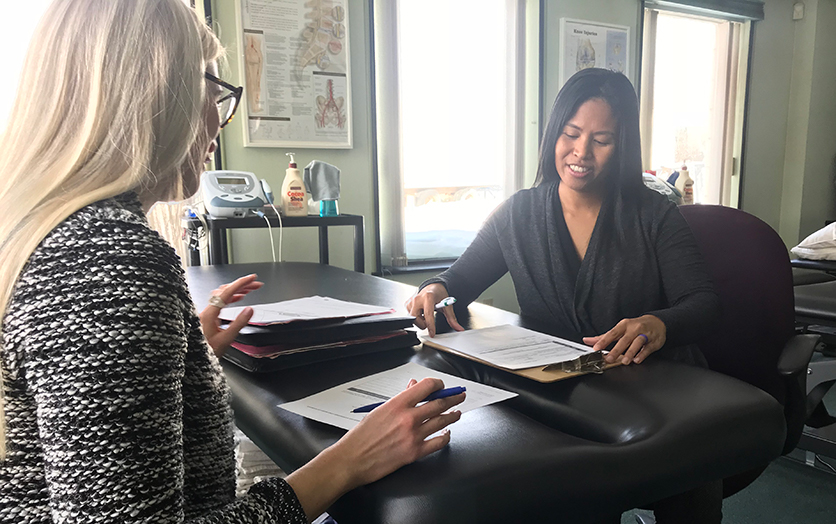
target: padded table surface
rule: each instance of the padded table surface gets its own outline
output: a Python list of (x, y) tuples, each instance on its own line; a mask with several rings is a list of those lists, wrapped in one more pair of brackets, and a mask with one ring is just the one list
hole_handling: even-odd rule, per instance
[(836, 281), (832, 281), (796, 286), (794, 286), (796, 320), (809, 323), (822, 323), (831, 325), (836, 324)]
[[(782, 408), (771, 396), (738, 380), (709, 371), (652, 358), (645, 363), (550, 384), (541, 384), (426, 347), (353, 357), (261, 375), (251, 374), (225, 362), (224, 368), (232, 390), (236, 424), (287, 472), (299, 467), (342, 436), (345, 431), (278, 409), (280, 403), (298, 399), (350, 380), (413, 361), (435, 369), (518, 392), (520, 397), (466, 413), (453, 427), (450, 447), (344, 496), (329, 511), (340, 524), (386, 522), (511, 522), (533, 520), (587, 522), (696, 487), (704, 482), (762, 466), (780, 454), (785, 432)], [(331, 266), (302, 263), (267, 263), (188, 268), (187, 275), (198, 309), (204, 306), (211, 290), (244, 274), (256, 272), (266, 286), (246, 299), (250, 305), (317, 294), (399, 308), (414, 291), (413, 287)], [(474, 303), (460, 320), (469, 328), (509, 323), (526, 325), (517, 315)]]

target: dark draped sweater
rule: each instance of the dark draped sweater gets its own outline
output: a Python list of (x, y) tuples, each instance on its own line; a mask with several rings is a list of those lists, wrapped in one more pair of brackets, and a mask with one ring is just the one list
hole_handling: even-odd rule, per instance
[(546, 183), (536, 187), (518, 192), (497, 208), (487, 220), (470, 246), (448, 270), (422, 284), (442, 283), (461, 306), (466, 306), (506, 272), (510, 272), (522, 315), (548, 327), (550, 331), (573, 340), (603, 334), (621, 320), (651, 314), (662, 320), (667, 328), (667, 342), (658, 354), (674, 360), (704, 365), (704, 359), (694, 344), (719, 321), (719, 301), (692, 233), (677, 207), (660, 194), (643, 187), (629, 203), (614, 197), (605, 199), (591, 237), (585, 257), (581, 260), (574, 246), (565, 221), (558, 193), (558, 183)]

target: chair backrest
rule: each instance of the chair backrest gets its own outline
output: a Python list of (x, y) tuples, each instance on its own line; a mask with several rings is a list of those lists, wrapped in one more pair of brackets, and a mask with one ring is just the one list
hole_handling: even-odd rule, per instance
[(694, 234), (698, 245), (706, 261), (722, 306), (722, 320), (719, 329), (701, 345), (711, 369), (743, 380), (768, 392), (783, 404), (785, 400), (785, 388), (777, 373), (777, 362), (784, 345), (794, 333), (794, 300), (791, 269), (787, 249), (778, 234), (767, 224), (755, 217), (737, 209), (712, 205), (693, 205), (679, 207)]

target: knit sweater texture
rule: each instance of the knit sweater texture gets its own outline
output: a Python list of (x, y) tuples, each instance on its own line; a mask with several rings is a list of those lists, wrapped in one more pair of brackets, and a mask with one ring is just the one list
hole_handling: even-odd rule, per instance
[(719, 300), (693, 234), (676, 206), (654, 191), (644, 188), (631, 201), (623, 202), (609, 197), (602, 206), (584, 258), (580, 260), (565, 221), (558, 191), (559, 183), (549, 182), (531, 189), (519, 191), (497, 208), (487, 220), (470, 246), (448, 270), (424, 282), (421, 287), (439, 282), (457, 299), (457, 307), (465, 307), (505, 273), (510, 271), (522, 315), (560, 336), (578, 341), (583, 337), (602, 335), (623, 319), (653, 314), (664, 322), (667, 332), (666, 344), (659, 353), (659, 357), (705, 366), (705, 359), (695, 344), (719, 322)]
[(246, 497), (235, 499), (235, 469), (229, 391), (216, 357), (206, 343), (174, 249), (149, 227), (135, 193), (130, 193), (89, 205), (70, 216), (47, 235), (30, 257), (20, 277), (3, 321), (0, 359), (4, 380), (7, 457), (0, 465), (0, 523), (240, 523), (307, 522), (303, 511), (291, 487), (280, 479), (270, 479), (253, 486)]

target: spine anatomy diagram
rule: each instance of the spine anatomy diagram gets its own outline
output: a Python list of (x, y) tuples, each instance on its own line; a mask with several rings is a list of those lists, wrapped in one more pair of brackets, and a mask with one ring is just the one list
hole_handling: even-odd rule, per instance
[(311, 10), (306, 14), (306, 18), (310, 19), (302, 33), (303, 44), (300, 49), (297, 66), (299, 72), (309, 65), (314, 64), (320, 69), (327, 70), (332, 61), (329, 55), (338, 55), (344, 47), (341, 41), (345, 38), (346, 30), (344, 23), (345, 19), (345, 10), (341, 5), (337, 5), (331, 0), (310, 0), (304, 4)]
[(329, 127), (337, 127), (341, 129), (345, 127), (346, 119), (344, 108), (345, 97), (334, 97), (334, 91), (333, 80), (328, 79), (326, 85), (326, 96), (320, 95), (316, 96), (317, 113), (316, 111), (315, 121), (318, 128)]

